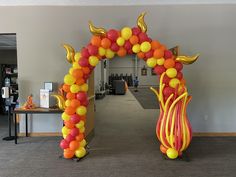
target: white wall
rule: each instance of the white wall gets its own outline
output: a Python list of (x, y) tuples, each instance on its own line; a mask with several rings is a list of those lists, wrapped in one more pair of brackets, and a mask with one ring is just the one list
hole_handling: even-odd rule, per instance
[[(189, 66), (185, 66), (185, 75), (190, 94), (194, 97), (189, 106), (188, 112), (194, 131), (217, 132), (236, 132), (236, 108), (235, 92), (236, 88), (235, 67), (236, 63), (235, 56), (236, 37), (235, 33), (236, 29), (235, 19), (236, 13), (236, 5), (169, 5), (154, 6), (136, 6), (75, 7), (0, 7), (0, 19), (1, 23), (0, 28), (0, 33), (17, 33), (17, 49), (19, 73), (20, 99), (21, 103), (26, 99), (27, 95), (33, 93), (35, 101), (38, 104), (39, 94), (39, 89), (43, 87), (44, 81), (62, 82), (65, 75), (70, 65), (65, 62), (65, 53), (61, 45), (63, 43), (71, 43), (76, 49), (80, 48), (86, 44), (91, 36), (88, 30), (88, 20), (93, 20), (95, 25), (107, 28), (115, 28), (119, 29), (125, 26), (134, 26), (139, 13), (143, 11), (148, 12), (146, 19), (148, 27), (148, 34), (154, 39), (158, 39), (169, 47), (180, 45), (182, 53), (191, 55), (197, 52), (202, 53), (199, 61)], [(33, 131), (59, 131), (61, 127), (61, 123), (60, 116), (44, 115), (43, 118), (39, 117), (32, 123)]]

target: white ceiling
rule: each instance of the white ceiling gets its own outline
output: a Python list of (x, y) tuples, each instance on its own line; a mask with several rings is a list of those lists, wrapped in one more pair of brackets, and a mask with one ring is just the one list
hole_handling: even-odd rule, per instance
[(30, 6), (34, 5), (38, 6), (51, 5), (56, 5), (60, 6), (67, 5), (96, 6), (102, 6), (109, 5), (107, 6), (114, 5), (162, 5), (189, 4), (236, 4), (236, 0), (19, 0), (0, 0), (0, 6)]
[(0, 50), (5, 50), (16, 49), (16, 35), (14, 34), (0, 34)]

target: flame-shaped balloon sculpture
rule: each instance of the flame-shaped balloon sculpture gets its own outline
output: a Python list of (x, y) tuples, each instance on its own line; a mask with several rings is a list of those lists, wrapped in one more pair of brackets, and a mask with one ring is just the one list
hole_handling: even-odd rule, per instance
[(66, 59), (72, 66), (64, 78), (64, 85), (61, 87), (66, 94), (66, 101), (60, 93), (53, 96), (57, 98), (59, 107), (64, 110), (62, 117), (65, 126), (62, 129), (63, 139), (60, 143), (60, 147), (64, 150), (64, 158), (74, 158), (72, 157), (83, 158), (86, 154), (86, 142), (84, 138), (86, 115), (88, 103), (87, 93), (88, 89), (87, 80), (98, 62), (106, 58), (111, 60), (115, 55), (122, 57), (128, 54), (135, 54), (146, 62), (147, 66), (153, 68), (155, 73), (160, 75), (160, 83), (159, 90), (152, 88), (151, 89), (156, 95), (160, 104), (160, 113), (156, 129), (156, 133), (158, 138), (161, 143), (160, 148), (161, 152), (167, 155), (169, 158), (174, 159), (182, 155), (182, 152), (189, 146), (192, 136), (191, 127), (186, 114), (186, 108), (191, 98), (188, 94), (182, 72), (183, 64), (190, 64), (196, 61), (199, 55), (191, 57), (187, 56), (179, 56), (178, 47), (169, 50), (157, 40), (153, 40), (146, 35), (147, 29), (144, 19), (145, 13), (142, 13), (137, 20), (137, 27), (130, 28), (126, 26), (120, 30), (111, 29), (107, 31), (103, 28), (96, 27), (89, 21), (89, 29), (93, 36), (87, 45), (77, 52), (69, 44), (63, 45), (67, 52)]

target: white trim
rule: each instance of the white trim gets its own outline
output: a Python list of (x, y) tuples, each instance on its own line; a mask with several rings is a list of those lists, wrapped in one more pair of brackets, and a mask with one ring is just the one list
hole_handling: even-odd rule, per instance
[(187, 5), (196, 4), (194, 5), (201, 4), (236, 4), (236, 0), (0, 0), (0, 6), (114, 6), (119, 5), (123, 6), (136, 5)]

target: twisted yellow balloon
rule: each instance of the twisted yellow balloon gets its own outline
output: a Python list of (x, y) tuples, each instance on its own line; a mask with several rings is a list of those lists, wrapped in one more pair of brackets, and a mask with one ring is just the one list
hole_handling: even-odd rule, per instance
[(65, 99), (62, 95), (56, 94), (54, 94), (50, 95), (55, 98), (56, 98), (58, 107), (60, 108), (58, 109), (65, 110), (65, 106), (66, 108), (65, 103)]
[(94, 35), (101, 36), (105, 36), (107, 32), (106, 31), (104, 28), (99, 27), (95, 27), (91, 21), (89, 21), (89, 26), (90, 32)]
[(66, 57), (66, 58), (69, 63), (73, 63), (75, 60), (74, 59), (75, 51), (73, 47), (67, 44), (64, 44), (63, 46), (66, 50), (66, 54), (67, 52)]
[(187, 65), (190, 64), (194, 63), (198, 58), (200, 56), (198, 53), (197, 55), (191, 56), (178, 56), (176, 57), (176, 61), (178, 61), (182, 63)]
[(141, 13), (137, 19), (137, 25), (141, 30), (142, 32), (146, 32), (147, 30), (147, 26), (144, 20), (144, 15), (145, 17), (146, 12), (142, 12), (144, 13)]

